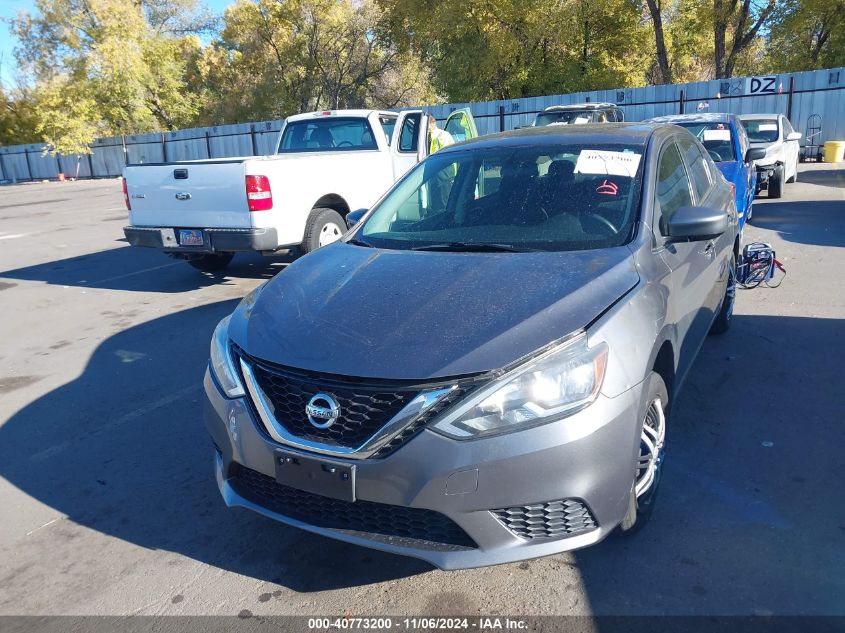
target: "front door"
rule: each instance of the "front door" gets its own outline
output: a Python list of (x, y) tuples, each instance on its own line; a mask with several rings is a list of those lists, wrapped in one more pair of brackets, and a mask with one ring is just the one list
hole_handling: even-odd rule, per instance
[(679, 208), (694, 205), (693, 186), (676, 142), (670, 141), (664, 145), (659, 159), (655, 195), (655, 237), (657, 250), (671, 271), (669, 302), (667, 309), (667, 318), (676, 324), (677, 341), (679, 345), (678, 357), (678, 377), (684, 376), (709, 329), (714, 316), (713, 293), (719, 282), (717, 255), (719, 249), (715, 240), (690, 242), (670, 242), (666, 239), (669, 219)]

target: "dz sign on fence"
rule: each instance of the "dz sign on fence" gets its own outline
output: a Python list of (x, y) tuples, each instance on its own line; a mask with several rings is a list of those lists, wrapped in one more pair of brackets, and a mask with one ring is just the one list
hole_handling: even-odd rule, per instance
[(764, 77), (751, 77), (747, 79), (748, 85), (747, 94), (755, 95), (768, 94), (775, 94), (780, 92), (777, 80), (777, 76), (766, 76)]

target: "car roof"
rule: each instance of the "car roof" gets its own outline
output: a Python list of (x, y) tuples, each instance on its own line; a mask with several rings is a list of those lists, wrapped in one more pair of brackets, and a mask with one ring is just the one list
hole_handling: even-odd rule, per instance
[(597, 103), (593, 102), (582, 103), (548, 106), (542, 112), (551, 112), (573, 110), (594, 110), (604, 108), (614, 108), (618, 106), (614, 103), (602, 102)]
[(653, 133), (663, 127), (657, 124), (645, 123), (600, 123), (596, 124), (566, 125), (535, 127), (528, 127), (517, 130), (482, 136), (442, 149), (437, 153), (455, 151), (471, 147), (477, 149), (500, 147), (534, 145), (582, 144), (611, 144), (645, 146)]
[(287, 117), (287, 121), (294, 121), (307, 120), (319, 118), (346, 117), (365, 118), (374, 113), (397, 116), (395, 112), (390, 112), (368, 109), (344, 109), (342, 110), (325, 110), (303, 113)]
[(751, 114), (742, 114), (737, 116), (741, 120), (769, 119), (776, 119), (783, 115), (772, 113), (755, 113)]
[(675, 124), (687, 122), (729, 122), (736, 119), (737, 115), (730, 113), (692, 113), (688, 114), (669, 115), (650, 118), (646, 121), (658, 123), (671, 123)]

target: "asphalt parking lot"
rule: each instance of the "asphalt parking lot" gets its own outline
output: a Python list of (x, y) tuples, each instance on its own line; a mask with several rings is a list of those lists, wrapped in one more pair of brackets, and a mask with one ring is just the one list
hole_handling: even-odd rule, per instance
[(119, 180), (0, 187), (0, 614), (278, 614), (361, 615), (736, 614), (845, 615), (845, 475), (842, 466), (845, 440), (845, 166), (803, 164), (799, 183), (786, 186), (783, 200), (758, 199), (745, 239), (771, 242), (789, 272), (780, 288), (740, 292), (733, 329), (725, 336), (707, 339), (669, 422), (667, 460), (660, 499), (650, 526), (631, 539), (612, 538), (590, 549), (523, 563), (445, 573), (416, 561), (350, 546), (280, 525), (244, 510), (224, 508), (212, 476), (212, 450), (200, 417), (201, 380), (213, 328), (249, 290), (284, 268), (284, 260), (239, 255), (225, 276), (206, 275), (153, 251), (131, 248), (121, 239), (126, 217)]

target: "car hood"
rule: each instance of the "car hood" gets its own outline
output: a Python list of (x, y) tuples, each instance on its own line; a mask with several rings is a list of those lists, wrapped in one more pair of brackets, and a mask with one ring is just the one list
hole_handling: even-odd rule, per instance
[(626, 246), (593, 251), (526, 253), (466, 253), (395, 251), (354, 246), (339, 242), (299, 259), (239, 305), (229, 327), (230, 338), (250, 355), (285, 366), (326, 373), (372, 378), (421, 380), (484, 372), (501, 368), (590, 323), (639, 281), (631, 252)]

